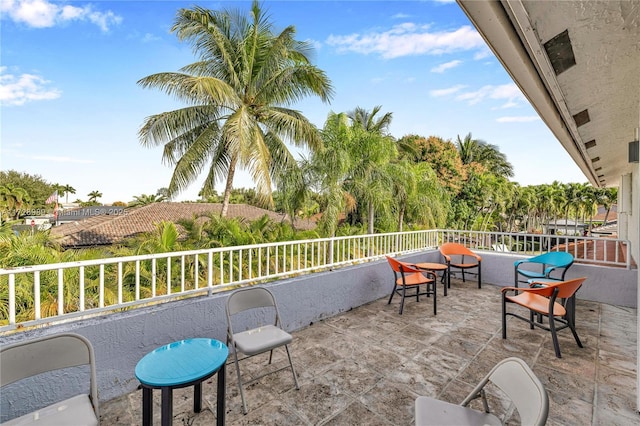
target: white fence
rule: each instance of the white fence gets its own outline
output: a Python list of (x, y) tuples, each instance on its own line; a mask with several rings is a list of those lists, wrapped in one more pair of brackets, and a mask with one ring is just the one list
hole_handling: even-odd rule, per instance
[(19, 328), (45, 325), (150, 304), (207, 294), (244, 284), (255, 283), (379, 259), (386, 255), (403, 254), (437, 248), (442, 242), (451, 241), (459, 242), (475, 250), (506, 251), (529, 255), (551, 250), (559, 250), (571, 252), (578, 260), (595, 264), (630, 267), (630, 246), (628, 241), (596, 238), (445, 230), (428, 230), (408, 232), (351, 236), (155, 254), (23, 267), (0, 269), (0, 334), (13, 331)]

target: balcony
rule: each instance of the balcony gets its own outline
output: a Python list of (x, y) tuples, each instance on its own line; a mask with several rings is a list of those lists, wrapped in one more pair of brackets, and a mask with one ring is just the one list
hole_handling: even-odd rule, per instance
[[(407, 300), (403, 315), (399, 316), (397, 300), (388, 305), (386, 297), (295, 331), (292, 353), (300, 382), (300, 390), (295, 390), (290, 372), (286, 370), (264, 378), (246, 392), (250, 412), (243, 416), (233, 364), (227, 370), (227, 424), (261, 424), (296, 425), (327, 424), (408, 425), (413, 423), (414, 400), (419, 395), (427, 395), (458, 403), (497, 361), (508, 356), (519, 356), (530, 365), (548, 390), (550, 398), (549, 425), (582, 424), (636, 424), (640, 419), (635, 409), (636, 347), (636, 310), (594, 302), (579, 301), (577, 309), (577, 329), (585, 348), (578, 348), (569, 332), (559, 332), (563, 358), (556, 359), (549, 333), (539, 330), (530, 330), (526, 323), (511, 318), (508, 324), (508, 340), (501, 338), (499, 289), (491, 284), (478, 289), (474, 282), (454, 280), (448, 297), (439, 297), (439, 312), (433, 317), (429, 300)], [(203, 411), (197, 415), (192, 412), (192, 388), (181, 389), (174, 393), (174, 424), (212, 424), (215, 420), (215, 377), (204, 385)], [(102, 404), (102, 423), (106, 425), (140, 424), (141, 415), (141, 391), (135, 391)], [(493, 399), (493, 405), (509, 424), (518, 424), (517, 412)], [(267, 362), (266, 355), (247, 362), (243, 371), (258, 372)], [(156, 393), (155, 424), (159, 424), (159, 392)], [(275, 364), (287, 362), (283, 354)]]
[[(224, 290), (257, 281), (258, 268), (250, 276), (246, 263), (274, 255), (260, 268), (270, 289), (276, 294), (286, 328), (294, 333), (292, 353), (302, 389), (295, 390), (288, 370), (263, 378), (246, 392), (250, 413), (243, 416), (233, 367), (227, 370), (227, 424), (412, 424), (414, 398), (424, 394), (458, 403), (497, 361), (508, 356), (522, 357), (540, 377), (550, 394), (550, 424), (636, 424), (640, 419), (636, 411), (637, 343), (637, 270), (629, 266), (628, 259), (595, 257), (574, 265), (567, 277), (589, 276), (578, 295), (577, 330), (585, 347), (579, 349), (566, 329), (560, 332), (561, 359), (555, 358), (549, 332), (529, 329), (526, 323), (510, 318), (507, 341), (501, 338), (499, 287), (513, 283), (513, 261), (525, 254), (483, 251), (483, 289), (477, 289), (473, 278), (466, 283), (454, 278), (449, 296), (443, 297), (439, 286), (438, 313), (434, 318), (429, 300), (407, 300), (402, 317), (398, 313), (398, 300), (387, 306), (391, 285), (391, 273), (381, 254), (392, 253), (410, 261), (440, 261), (436, 246), (442, 240), (464, 240), (490, 248), (486, 241), (504, 236), (430, 231), (426, 232), (369, 236), (331, 242), (313, 241), (307, 249), (287, 243), (267, 251), (230, 248), (223, 254), (162, 253), (173, 262), (145, 259), (103, 260), (96, 287), (107, 287), (114, 271), (116, 283), (126, 282), (127, 262), (152, 262), (157, 278), (162, 268), (172, 268), (166, 276), (183, 276), (173, 288), (185, 285), (184, 293), (161, 294), (163, 282), (153, 280), (155, 298), (140, 298), (136, 301), (66, 313), (19, 323), (14, 305), (13, 323), (0, 328), (3, 344), (31, 337), (65, 331), (81, 333), (93, 343), (97, 356), (102, 425), (141, 424), (141, 393), (132, 371), (139, 359), (155, 347), (188, 337), (211, 337), (225, 341)], [(192, 391), (188, 388), (174, 392), (174, 424), (210, 424), (215, 417), (215, 378), (204, 386), (204, 411), (197, 415), (192, 412)], [(24, 271), (15, 269), (0, 271), (15, 289), (21, 273), (32, 274), (34, 282), (43, 283), (52, 273), (59, 283), (68, 284), (71, 277), (89, 288), (91, 265), (44, 265)], [(199, 289), (188, 289), (185, 264), (189, 256), (204, 257), (208, 266), (201, 281), (208, 284)], [(19, 414), (33, 398), (20, 396), (24, 388), (2, 393), (2, 420)], [(518, 423), (512, 408), (495, 399), (493, 405), (508, 423)], [(267, 361), (259, 357), (245, 363), (243, 371), (257, 374)], [(542, 240), (520, 236), (516, 246), (529, 250)], [(295, 260), (300, 252), (309, 253), (315, 264), (309, 267)], [(219, 275), (228, 278), (221, 283), (211, 271), (220, 258)], [(66, 272), (71, 267), (83, 270), (79, 275)], [(64, 381), (72, 394), (77, 384)], [(138, 276), (140, 290), (144, 290), (143, 277)], [(229, 259), (234, 259), (237, 265), (229, 269)], [(159, 399), (153, 414), (159, 416)]]

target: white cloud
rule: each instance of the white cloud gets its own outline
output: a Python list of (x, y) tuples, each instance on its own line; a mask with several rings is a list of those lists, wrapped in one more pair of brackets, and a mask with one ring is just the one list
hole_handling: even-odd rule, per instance
[(40, 76), (32, 74), (22, 74), (20, 75), (6, 74), (7, 67), (0, 67), (0, 103), (7, 106), (19, 106), (31, 101), (47, 100), (58, 99), (61, 95), (61, 90), (46, 87), (50, 82)]
[(536, 116), (508, 116), (504, 117), (501, 117), (496, 119), (497, 122), (502, 123), (516, 123), (531, 122), (540, 120), (540, 117)]
[(410, 15), (403, 13), (397, 13), (390, 18), (395, 19), (406, 19), (410, 17)]
[(476, 60), (481, 60), (492, 56), (492, 51), (486, 46), (474, 54), (473, 59)]
[(453, 60), (439, 65), (431, 69), (431, 72), (436, 73), (445, 73), (443, 72), (449, 69), (454, 68), (461, 64), (463, 62), (460, 60)]
[(93, 5), (87, 5), (79, 7), (68, 5), (61, 5), (48, 0), (0, 0), (0, 11), (2, 15), (16, 22), (25, 24), (31, 27), (38, 28), (45, 28), (73, 21), (88, 21), (98, 26), (102, 31), (107, 32), (112, 25), (116, 25), (122, 23), (122, 18), (111, 11), (103, 12), (93, 10)]
[(456, 100), (463, 101), (467, 101), (469, 105), (474, 105), (486, 99), (500, 100), (504, 100), (508, 101), (501, 108), (507, 108), (517, 106), (519, 102), (524, 101), (525, 99), (520, 90), (514, 83), (509, 83), (497, 86), (490, 85), (486, 85), (475, 91), (463, 93), (456, 96)]
[(466, 87), (465, 85), (457, 85), (449, 88), (433, 90), (429, 92), (432, 97), (438, 97), (447, 96), (458, 92)]
[(428, 25), (417, 25), (413, 23), (404, 23), (396, 25), (384, 32), (372, 32), (365, 34), (353, 34), (341, 36), (332, 35), (327, 38), (326, 43), (337, 48), (339, 52), (352, 52), (364, 54), (377, 54), (387, 59), (405, 56), (428, 54), (432, 55), (484, 48), (485, 44), (479, 34), (470, 26), (463, 26), (453, 31), (438, 31), (430, 32)]
[(143, 43), (146, 43), (160, 40), (161, 38), (150, 33), (145, 33), (141, 40), (142, 40)]

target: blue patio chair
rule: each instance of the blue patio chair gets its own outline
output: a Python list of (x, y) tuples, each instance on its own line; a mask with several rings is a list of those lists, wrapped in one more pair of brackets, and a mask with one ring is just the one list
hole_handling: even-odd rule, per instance
[[(549, 252), (527, 259), (519, 260), (514, 263), (514, 283), (517, 288), (519, 282), (527, 283), (531, 280), (549, 280), (554, 282), (563, 281), (566, 273), (570, 266), (573, 264), (574, 258), (570, 253), (564, 252)], [(520, 279), (522, 275), (526, 279)]]

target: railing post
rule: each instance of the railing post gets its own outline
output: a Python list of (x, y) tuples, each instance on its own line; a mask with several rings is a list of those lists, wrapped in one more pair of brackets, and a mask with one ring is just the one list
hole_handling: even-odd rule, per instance
[(330, 268), (332, 268), (334, 264), (334, 237), (332, 237), (329, 241), (328, 253), (329, 259), (328, 264)]

